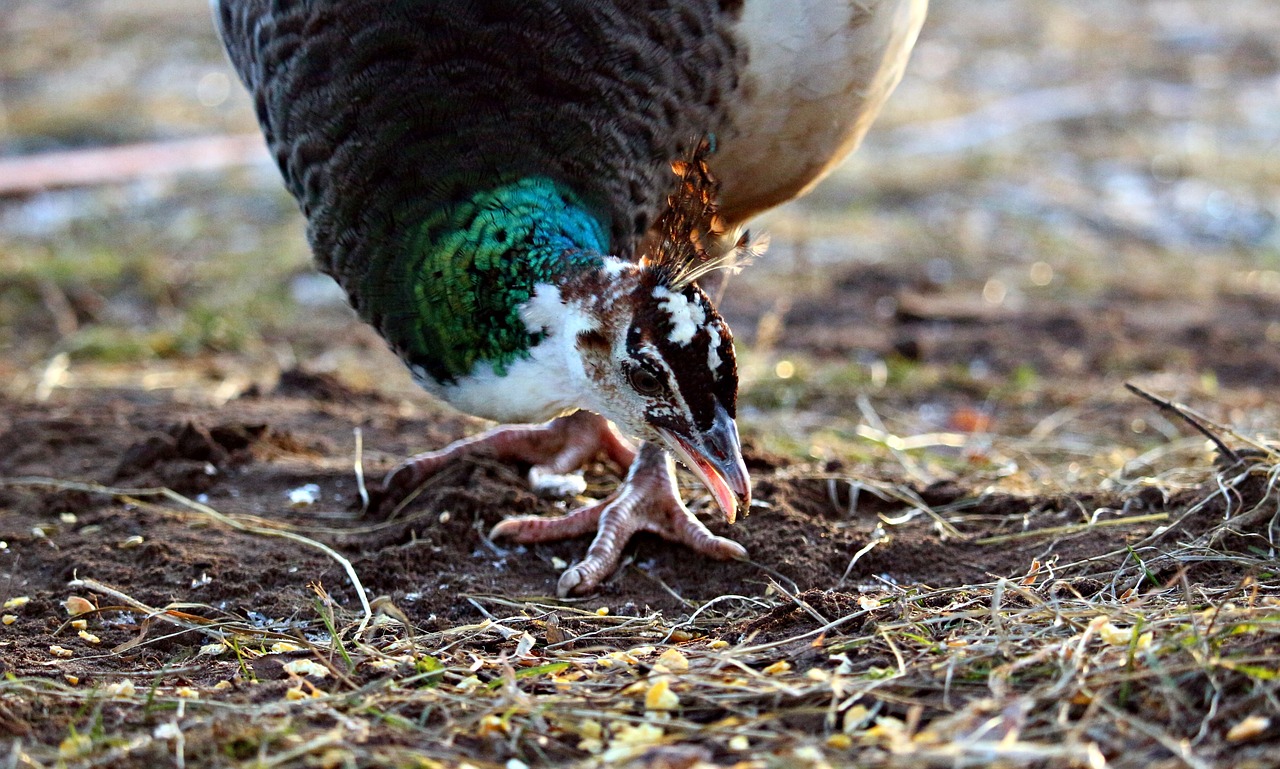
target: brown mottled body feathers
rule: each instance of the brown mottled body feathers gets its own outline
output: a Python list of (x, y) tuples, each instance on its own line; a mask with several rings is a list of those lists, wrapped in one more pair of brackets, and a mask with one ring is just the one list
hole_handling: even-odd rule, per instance
[(377, 266), (379, 242), (402, 223), (441, 203), (464, 199), (474, 191), (522, 177), (547, 176), (575, 191), (607, 226), (615, 253), (627, 256), (656, 217), (672, 185), (669, 164), (706, 133), (731, 129), (729, 110), (746, 54), (731, 32), (741, 3), (691, 0), (640, 2), (585, 0), (458, 1), (402, 0), (222, 0), (216, 13), (234, 65), (253, 94), (264, 133), (289, 186), (309, 218), (309, 234), (321, 266), (347, 285), (355, 273)]
[(309, 219), (311, 239), (322, 267), (342, 280), (346, 271), (366, 269), (373, 243), (423, 208), (463, 197), (478, 186), (527, 175), (547, 175), (577, 191), (607, 221), (615, 253), (629, 257), (673, 190), (668, 166), (704, 136), (715, 135), (720, 147), (709, 163), (723, 183), (722, 214), (730, 226), (804, 191), (852, 151), (898, 80), (925, 13), (923, 0), (223, 0), (214, 7), (231, 59), (251, 92), (271, 150)]

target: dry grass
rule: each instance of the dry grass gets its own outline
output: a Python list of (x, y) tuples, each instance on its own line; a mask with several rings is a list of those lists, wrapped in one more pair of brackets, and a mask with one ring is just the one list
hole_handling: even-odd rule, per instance
[[(21, 702), (76, 716), (61, 743), (11, 743), (9, 766), (209, 765), (228, 760), (246, 766), (816, 766), (1045, 766), (1050, 767), (1269, 766), (1280, 729), (1280, 576), (1275, 571), (1280, 534), (1280, 457), (1269, 443), (1255, 457), (1189, 484), (1186, 471), (1120, 480), (1121, 497), (1154, 487), (1181, 501), (1167, 524), (1126, 548), (1082, 562), (1035, 562), (1023, 577), (955, 588), (899, 587), (886, 580), (845, 593), (813, 591), (797, 595), (778, 583), (762, 597), (723, 596), (679, 620), (589, 612), (549, 599), (464, 595), (485, 620), (435, 633), (413, 628), (389, 600), (374, 599), (372, 617), (348, 614), (315, 585), (315, 613), (286, 633), (258, 628), (203, 605), (148, 606), (129, 597), (127, 588), (81, 579), (68, 586), (69, 594), (92, 598), (97, 608), (74, 617), (94, 625), (125, 612), (141, 625), (140, 636), (101, 656), (136, 654), (179, 633), (204, 636), (198, 655), (87, 687), (70, 680), (18, 678), (0, 682), (0, 719)], [(200, 515), (258, 536), (284, 536), (311, 547), (305, 532), (219, 512), (162, 491), (151, 504), (178, 516)], [(1228, 563), (1242, 577), (1229, 584), (1188, 575)], [(1182, 524), (1208, 512), (1221, 520), (1196, 534)], [(205, 685), (157, 685), (198, 670)], [(1078, 532), (1038, 531), (1047, 541)], [(98, 489), (135, 498), (137, 490)]]

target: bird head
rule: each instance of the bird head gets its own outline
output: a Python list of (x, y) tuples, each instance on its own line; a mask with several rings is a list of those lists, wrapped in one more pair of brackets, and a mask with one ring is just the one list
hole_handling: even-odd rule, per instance
[(576, 346), (596, 401), (592, 408), (638, 438), (666, 445), (706, 485), (732, 524), (740, 507), (745, 512), (750, 502), (750, 485), (742, 455), (735, 419), (738, 380), (732, 333), (705, 293), (694, 283), (679, 284), (668, 279), (666, 272), (639, 265), (617, 265), (609, 269), (608, 287), (600, 286), (594, 296), (598, 323), (577, 335)]

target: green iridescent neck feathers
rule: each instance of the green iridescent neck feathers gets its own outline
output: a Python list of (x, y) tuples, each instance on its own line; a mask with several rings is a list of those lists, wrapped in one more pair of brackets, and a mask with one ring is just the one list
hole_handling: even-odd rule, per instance
[(474, 194), (462, 202), (438, 207), (409, 228), (382, 270), (367, 273), (361, 290), (361, 312), (378, 326), (390, 344), (411, 365), (443, 384), (471, 374), (477, 363), (488, 363), (500, 377), (511, 362), (525, 356), (540, 337), (527, 329), (518, 312), (540, 284), (556, 284), (565, 276), (601, 267), (609, 238), (600, 223), (570, 191), (544, 178), (527, 178)]

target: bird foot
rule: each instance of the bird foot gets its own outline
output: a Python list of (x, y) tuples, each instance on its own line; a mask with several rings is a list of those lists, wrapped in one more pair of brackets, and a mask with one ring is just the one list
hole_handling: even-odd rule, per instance
[(527, 544), (572, 538), (595, 531), (596, 535), (585, 558), (565, 571), (559, 579), (557, 591), (562, 598), (572, 593), (585, 594), (595, 589), (616, 570), (624, 547), (635, 533), (645, 531), (657, 534), (667, 540), (683, 544), (703, 555), (719, 560), (744, 560), (748, 556), (745, 548), (732, 540), (714, 535), (683, 505), (676, 485), (673, 460), (663, 449), (653, 443), (643, 443), (622, 486), (606, 498), (558, 517), (523, 516), (506, 519), (495, 526), (490, 533), (492, 539), (504, 538)]
[(636, 458), (636, 451), (605, 418), (587, 411), (579, 411), (538, 425), (508, 425), (495, 428), (473, 437), (458, 441), (440, 450), (419, 454), (406, 460), (389, 472), (380, 487), (370, 489), (368, 511), (381, 516), (391, 516), (429, 479), (449, 464), (468, 456), (484, 456), (507, 462), (530, 463), (529, 481), (539, 492), (575, 494), (585, 490), (585, 484), (575, 472), (602, 451), (621, 467), (628, 467)]

